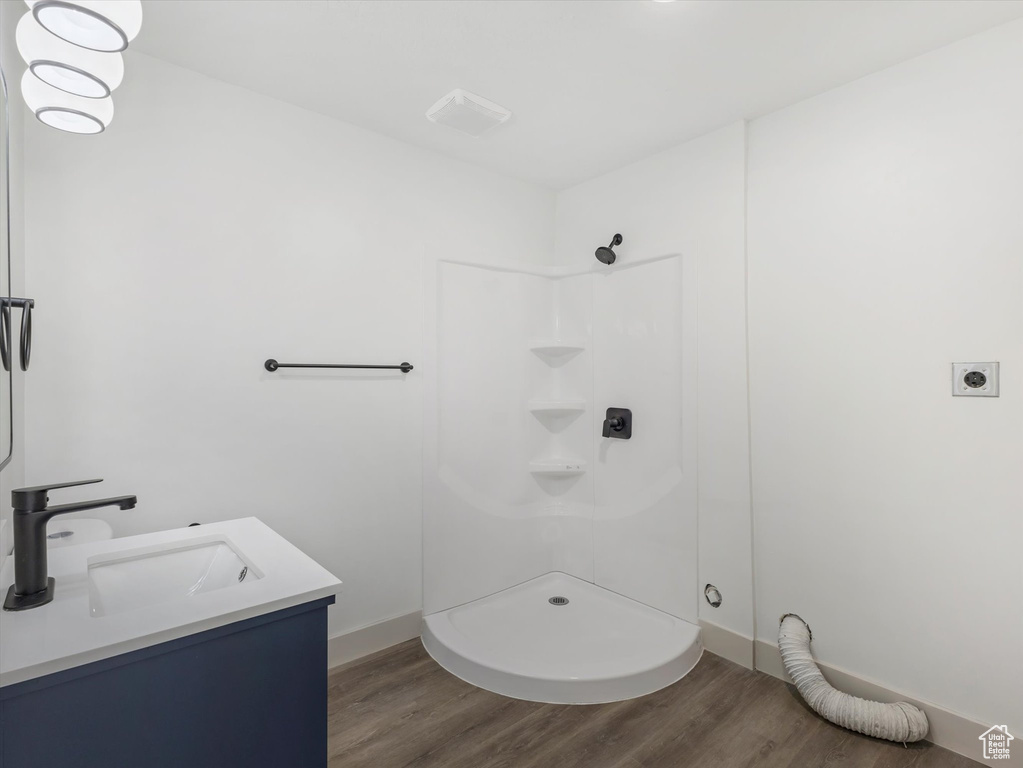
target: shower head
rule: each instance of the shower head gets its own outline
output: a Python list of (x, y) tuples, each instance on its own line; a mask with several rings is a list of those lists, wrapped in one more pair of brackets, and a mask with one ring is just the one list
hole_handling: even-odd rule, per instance
[(616, 259), (616, 255), (612, 247), (620, 245), (623, 239), (621, 234), (615, 234), (609, 246), (596, 248), (595, 255), (598, 260), (607, 265), (613, 264)]

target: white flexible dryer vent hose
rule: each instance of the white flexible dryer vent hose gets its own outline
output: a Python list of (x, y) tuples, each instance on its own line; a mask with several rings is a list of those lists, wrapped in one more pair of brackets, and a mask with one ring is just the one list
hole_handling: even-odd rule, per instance
[(837, 690), (827, 682), (813, 659), (810, 650), (811, 633), (808, 625), (796, 614), (786, 614), (781, 620), (779, 632), (779, 646), (784, 666), (803, 698), (814, 711), (832, 723), (874, 737), (902, 743), (917, 741), (924, 738), (928, 730), (928, 722), (925, 714), (918, 708), (906, 702), (886, 703), (865, 700)]

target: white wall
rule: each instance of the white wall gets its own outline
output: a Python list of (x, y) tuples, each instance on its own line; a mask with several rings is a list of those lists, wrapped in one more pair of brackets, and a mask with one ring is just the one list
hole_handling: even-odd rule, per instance
[[(554, 195), (131, 52), (113, 125), (95, 138), (61, 134), (30, 120), (27, 138), (27, 281), (38, 306), (27, 404), (29, 481), (106, 477), (96, 494), (138, 493), (136, 510), (98, 513), (124, 534), (249, 515), (261, 518), (346, 582), (330, 621), (334, 634), (421, 608), (421, 380), (433, 361), (423, 357), (423, 266), (426, 245), (448, 256), (550, 262)], [(287, 361), (414, 363), (412, 374), (266, 373), (261, 365), (268, 356)], [(70, 490), (61, 498), (87, 497)]]
[[(1023, 729), (1023, 511), (1023, 22), (1013, 22), (757, 120), (749, 128), (748, 216), (753, 477), (759, 638), (774, 641), (780, 614), (795, 611), (814, 627), (814, 651), (821, 660), (986, 723), (1005, 723), (1018, 735)], [(953, 361), (1001, 361), (1000, 399), (951, 398), (950, 367)]]
[[(697, 259), (698, 278), (699, 372), (698, 376), (699, 446), (699, 583), (690, 586), (699, 592), (699, 616), (750, 638), (753, 634), (745, 318), (744, 258), (745, 125), (738, 123), (558, 194), (556, 256), (561, 265), (589, 264), (596, 246), (606, 245), (617, 231), (625, 240), (616, 250), (621, 263), (673, 252)], [(713, 582), (725, 595), (721, 608), (711, 608), (702, 597), (703, 584)]]
[[(24, 283), (24, 103), (20, 96), (19, 80), (25, 67), (15, 47), (15, 27), (24, 10), (17, 3), (0, 3), (0, 50), (10, 98), (8, 104), (9, 115), (10, 219), (10, 248), (12, 295), (22, 297), (26, 294)], [(21, 372), (16, 353), (12, 361), (14, 443), (12, 460), (0, 473), (0, 567), (13, 546), (13, 534), (11, 527), (10, 490), (24, 485), (24, 390), (25, 374)], [(0, 441), (0, 451), (6, 457), (8, 424), (7, 401), (7, 373), (0, 370), (0, 409), (4, 410), (0, 418), (0, 428), (5, 436)], [(21, 311), (14, 311), (11, 316), (16, 325), (12, 332), (12, 338), (17, 349), (20, 330)], [(5, 274), (1, 282), (6, 292), (7, 284)]]

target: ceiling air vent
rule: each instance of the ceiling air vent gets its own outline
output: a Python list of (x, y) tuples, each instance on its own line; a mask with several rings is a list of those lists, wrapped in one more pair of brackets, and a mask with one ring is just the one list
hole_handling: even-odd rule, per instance
[(426, 116), (430, 121), (452, 128), (473, 137), (478, 137), (509, 119), (511, 112), (497, 104), (461, 89), (456, 89), (442, 98), (427, 111)]

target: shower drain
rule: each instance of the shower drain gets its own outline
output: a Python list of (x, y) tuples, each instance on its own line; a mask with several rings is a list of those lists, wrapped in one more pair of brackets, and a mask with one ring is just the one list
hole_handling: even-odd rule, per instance
[(549, 603), (556, 606), (561, 606), (569, 604), (569, 598), (562, 596), (554, 596), (549, 599)]

